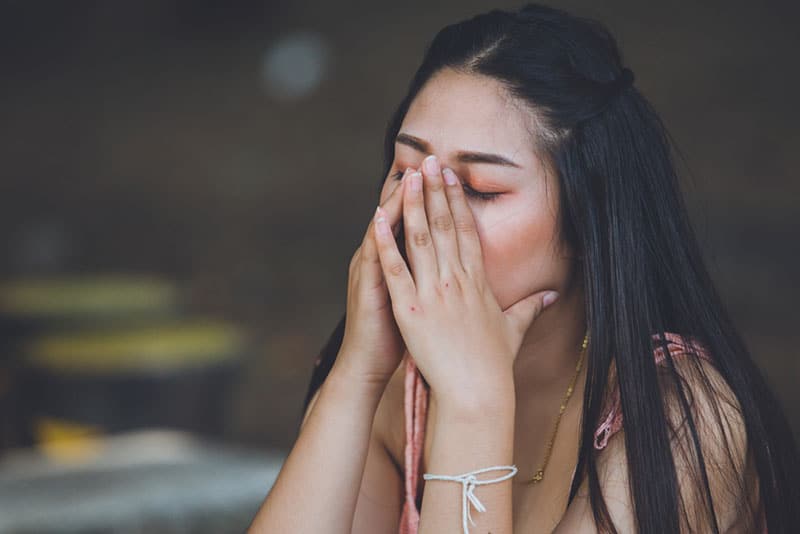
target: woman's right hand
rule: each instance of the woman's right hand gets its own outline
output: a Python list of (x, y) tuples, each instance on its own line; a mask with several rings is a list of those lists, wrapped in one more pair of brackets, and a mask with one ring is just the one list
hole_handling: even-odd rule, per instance
[[(403, 357), (405, 346), (394, 317), (388, 289), (382, 271), (374, 235), (374, 222), (370, 221), (361, 244), (350, 260), (345, 327), (342, 343), (334, 367), (338, 366), (357, 380), (362, 380), (385, 387)], [(396, 237), (401, 228), (403, 189), (405, 179), (414, 169), (408, 168), (381, 206)]]

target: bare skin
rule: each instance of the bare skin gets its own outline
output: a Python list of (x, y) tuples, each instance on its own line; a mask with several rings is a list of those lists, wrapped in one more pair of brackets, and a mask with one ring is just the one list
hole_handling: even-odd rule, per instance
[[(530, 115), (511, 103), (495, 80), (445, 70), (433, 77), (413, 102), (400, 129), (395, 149), (395, 162), (380, 197), (384, 200), (397, 182), (391, 176), (407, 167), (419, 168), (427, 155), (435, 154), (443, 166), (451, 167), (470, 191), (500, 193), (490, 201), (467, 196), (478, 228), (487, 280), (503, 310), (534, 292), (554, 288), (561, 297), (538, 316), (527, 332), (514, 364), (516, 400), (514, 443), (514, 463), (521, 471), (513, 480), (513, 514), (515, 528), (548, 531), (554, 527), (564, 510), (572, 473), (577, 457), (578, 429), (585, 374), (585, 366), (560, 425), (555, 447), (545, 473), (545, 480), (537, 484), (524, 484), (540, 466), (563, 395), (574, 373), (585, 328), (582, 290), (571, 251), (562, 245), (557, 236), (558, 180), (533, 150)], [(404, 367), (400, 366), (392, 379), (387, 396), (389, 408), (378, 413), (394, 423), (386, 429), (387, 444), (397, 464), (403, 467), (402, 378)], [(459, 158), (460, 151), (498, 154), (517, 166), (479, 162), (472, 158)], [(428, 425), (436, 418), (437, 400), (431, 397)], [(430, 453), (431, 432), (426, 432), (423, 466)]]
[[(513, 460), (524, 477), (539, 467), (546, 443), (543, 428), (550, 429), (575, 364), (584, 329), (580, 290), (574, 280), (574, 260), (557, 239), (558, 187), (532, 149), (529, 115), (511, 103), (495, 80), (443, 72), (432, 78), (412, 104), (397, 140), (396, 157), (381, 194), (380, 204), (391, 227), (407, 224), (409, 188), (397, 185), (405, 170), (422, 168), (422, 160), (431, 153), (455, 173), (465, 190), (457, 195), (463, 221), (467, 209), (479, 241), (481, 278), (499, 311), (509, 312), (539, 294), (533, 327), (514, 332), (516, 349), (503, 357), (502, 373), (483, 383), (476, 379), (470, 383), (471, 393), (495, 400), (496, 414), (485, 413), (475, 421), (454, 425), (464, 397), (453, 399), (454, 388), (445, 388), (449, 412), (432, 395), (428, 422), (433, 423), (439, 413), (449, 413), (427, 435), (426, 458), (431, 458), (433, 436), (440, 435), (431, 469), (460, 470), (461, 464), (495, 465)], [(402, 395), (387, 395), (386, 385), (399, 369), (403, 351), (388, 303), (387, 285), (373, 220), (351, 262), (348, 289), (348, 319), (340, 353), (277, 480), (250, 527), (251, 532), (291, 531), (316, 533), (322, 525), (329, 532), (348, 532), (358, 502), (360, 528), (370, 528), (367, 515), (380, 512), (375, 498), (360, 499), (359, 486), (369, 448), (392, 447), (394, 459), (402, 459), (402, 425)], [(552, 528), (563, 508), (553, 483), (568, 484), (575, 456), (565, 444), (573, 440), (579, 414), (566, 412), (543, 484), (513, 490), (514, 529), (542, 524)], [(488, 512), (478, 519), (504, 532), (511, 527), (510, 482), (480, 488)], [(440, 484), (429, 492), (420, 532), (437, 530), (436, 522), (456, 525), (458, 508), (448, 506), (455, 488)], [(559, 298), (542, 310), (545, 290), (557, 290)], [(368, 492), (389, 495), (391, 485), (371, 486)], [(497, 194), (488, 202), (470, 194), (473, 190)], [(426, 173), (425, 190), (442, 179)], [(453, 378), (439, 366), (440, 385)], [(385, 442), (377, 427), (392, 425)], [(474, 368), (492, 369), (492, 365), (473, 360)], [(337, 494), (337, 507), (327, 505), (331, 494)], [(397, 518), (386, 517), (378, 520), (394, 526)], [(503, 327), (495, 311), (491, 315), (498, 329)], [(513, 395), (495, 396), (499, 391), (514, 391)], [(330, 456), (338, 459), (335, 467), (328, 465)], [(458, 329), (448, 316), (451, 332)], [(579, 380), (576, 397), (583, 393)], [(460, 379), (475, 379), (470, 372)], [(484, 450), (492, 457), (477, 457)], [(478, 448), (459, 447), (467, 442)], [(542, 497), (535, 502), (532, 490)], [(481, 444), (474, 436), (486, 438)]]
[[(449, 337), (444, 343), (433, 335), (419, 336), (431, 326), (423, 321), (409, 330), (407, 321), (401, 329), (403, 343), (423, 349), (413, 355), (420, 366), (430, 370), (431, 395), (421, 473), (460, 473), (475, 467), (514, 463), (520, 469), (512, 480), (479, 488), (486, 511), (478, 518), (479, 530), (496, 532), (596, 533), (584, 479), (575, 498), (565, 511), (570, 479), (576, 460), (585, 373), (579, 377), (559, 431), (543, 482), (532, 486), (524, 483), (539, 468), (561, 400), (572, 375), (585, 329), (582, 288), (575, 256), (558, 238), (558, 190), (555, 176), (535, 153), (532, 133), (537, 129), (531, 113), (509, 99), (498, 81), (446, 70), (430, 79), (410, 107), (397, 139), (395, 160), (379, 199), (386, 221), (393, 228), (408, 223), (408, 180), (396, 185), (405, 169), (420, 169), (423, 159), (435, 154), (442, 167), (453, 169), (460, 182), (447, 186), (447, 203), (463, 224), (467, 208), (481, 247), (481, 291), (488, 287), (493, 297), (490, 307), (481, 301), (495, 331), (479, 329), (474, 312), (459, 304), (436, 318)], [(403, 346), (392, 318), (399, 310), (387, 306), (387, 284), (393, 299), (399, 293), (391, 275), (405, 274), (389, 230), (379, 238), (371, 222), (362, 244), (351, 261), (348, 297), (348, 326), (333, 369), (313, 402), (300, 435), (249, 532), (395, 532), (402, 495), (403, 454)], [(470, 327), (462, 329), (473, 344), (493, 335), (506, 325), (497, 319), (499, 307), (503, 313), (545, 290), (554, 290), (561, 296), (548, 306), (534, 313), (532, 322), (517, 340), (515, 354), (493, 355), (495, 367), (505, 372), (483, 377), (483, 381), (461, 370), (456, 381), (437, 358), (460, 358), (466, 353), (456, 319), (472, 311)], [(610, 439), (607, 447), (596, 457), (600, 484), (612, 521), (621, 533), (635, 531), (623, 429)], [(460, 519), (456, 484), (439, 483), (428, 486), (421, 511), (420, 534), (453, 530)], [(719, 476), (710, 480), (724, 533), (744, 531), (735, 523), (741, 510), (726, 496)], [(718, 428), (704, 423), (699, 430), (705, 454), (714, 465), (724, 465)], [(437, 196), (440, 216), (445, 205), (440, 175), (426, 173), (424, 195)], [(486, 409), (476, 410), (454, 386), (466, 380)], [(732, 409), (725, 414), (738, 443), (744, 444), (743, 422)], [(455, 260), (452, 243), (440, 233), (436, 259)], [(690, 506), (697, 501), (691, 481), (680, 484)], [(479, 370), (492, 368), (474, 355), (486, 353), (483, 349), (469, 356)], [(488, 202), (470, 195), (473, 190), (498, 195)], [(701, 390), (696, 405), (700, 410), (711, 404)], [(391, 271), (386, 253), (392, 248), (392, 264), (401, 268)], [(680, 413), (670, 409), (670, 417), (677, 426)], [(418, 222), (424, 213), (415, 202)]]

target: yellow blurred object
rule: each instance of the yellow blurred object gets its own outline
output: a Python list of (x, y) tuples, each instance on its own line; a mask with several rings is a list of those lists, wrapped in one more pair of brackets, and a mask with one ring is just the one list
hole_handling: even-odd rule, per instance
[(240, 330), (226, 323), (209, 321), (192, 321), (145, 327), (50, 335), (42, 337), (31, 344), (27, 353), (27, 362), (53, 372), (90, 374), (95, 373), (117, 373), (143, 371), (163, 371), (199, 367), (229, 360), (237, 355), (244, 341)]
[(178, 292), (172, 283), (155, 277), (127, 275), (106, 275), (98, 276), (39, 278), (26, 278), (6, 281), (0, 284), (0, 314), (18, 317), (39, 318), (57, 316), (102, 316), (170, 310), (177, 306)]
[(35, 422), (35, 438), (38, 448), (49, 458), (60, 463), (82, 463), (99, 454), (103, 447), (103, 433), (99, 427), (48, 417), (40, 417)]

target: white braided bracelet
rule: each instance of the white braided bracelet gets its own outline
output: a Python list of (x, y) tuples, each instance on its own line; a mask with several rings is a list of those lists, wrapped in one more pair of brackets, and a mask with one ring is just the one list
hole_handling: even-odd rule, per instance
[[(497, 466), (485, 468), (454, 476), (446, 475), (436, 475), (428, 473), (423, 474), (423, 480), (440, 480), (461, 482), (462, 486), (462, 522), (464, 534), (469, 534), (467, 519), (474, 526), (475, 522), (472, 520), (468, 501), (472, 503), (478, 511), (482, 512), (487, 511), (485, 507), (474, 494), (474, 490), (476, 486), (504, 481), (516, 475), (518, 468), (514, 465), (509, 466)], [(510, 470), (510, 473), (494, 479), (482, 480), (478, 480), (475, 475), (485, 472), (500, 469)]]

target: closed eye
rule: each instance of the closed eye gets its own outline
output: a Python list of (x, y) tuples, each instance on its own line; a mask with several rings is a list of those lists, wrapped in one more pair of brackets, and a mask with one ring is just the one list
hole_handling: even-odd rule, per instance
[[(477, 191), (471, 188), (466, 184), (462, 182), (462, 187), (466, 195), (470, 197), (475, 198), (481, 201), (486, 202), (495, 200), (503, 193), (493, 192), (483, 192)], [(404, 171), (398, 171), (391, 175), (392, 178), (399, 181), (403, 177)]]

